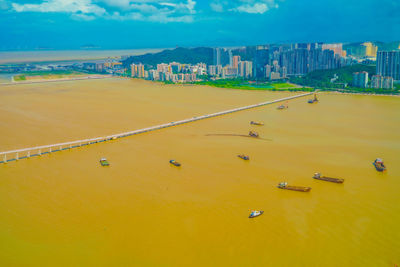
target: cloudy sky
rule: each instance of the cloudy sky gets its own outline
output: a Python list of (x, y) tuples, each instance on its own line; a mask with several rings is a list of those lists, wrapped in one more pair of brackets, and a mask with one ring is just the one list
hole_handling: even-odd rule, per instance
[(248, 45), (277, 42), (305, 42), (314, 41), (337, 42), (348, 42), (368, 40), (376, 40), (389, 41), (400, 40), (400, 0), (212, 0), (208, 1), (198, 0), (21, 0), (0, 0), (0, 49), (32, 49), (43, 47), (58, 49), (72, 49), (91, 44), (107, 49), (138, 48), (161, 48), (179, 46), (229, 46)]

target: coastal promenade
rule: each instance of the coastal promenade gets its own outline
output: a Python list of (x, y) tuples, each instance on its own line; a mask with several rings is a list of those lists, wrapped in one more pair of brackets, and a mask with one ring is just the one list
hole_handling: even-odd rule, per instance
[(0, 87), (1, 86), (15, 85), (28, 84), (44, 83), (57, 82), (73, 81), (82, 80), (100, 79), (115, 78), (115, 76), (111, 75), (88, 75), (90, 76), (77, 77), (69, 78), (49, 79), (44, 79), (28, 81), (24, 81), (14, 82), (16, 81), (5, 83), (0, 83)]
[(247, 106), (237, 108), (191, 118), (150, 127), (142, 129), (107, 136), (106, 136), (80, 140), (70, 142), (47, 145), (1, 152), (0, 153), (0, 163), (5, 163), (42, 155), (57, 152), (90, 145), (114, 140), (121, 138), (153, 131), (180, 125), (210, 118), (226, 115), (232, 113), (269, 105), (283, 101), (287, 101), (307, 96), (312, 94), (315, 92), (310, 92), (278, 99)]

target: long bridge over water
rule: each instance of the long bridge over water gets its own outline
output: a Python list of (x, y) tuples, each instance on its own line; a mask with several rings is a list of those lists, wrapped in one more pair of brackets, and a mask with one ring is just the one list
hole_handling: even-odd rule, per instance
[(197, 121), (241, 111), (255, 108), (298, 98), (313, 94), (313, 92), (282, 98), (275, 100), (260, 103), (228, 110), (210, 114), (177, 121), (142, 129), (106, 136), (87, 139), (79, 140), (70, 142), (47, 145), (0, 152), (0, 163), (5, 163), (18, 160), (52, 153), (95, 144), (118, 139), (121, 138), (153, 131)]

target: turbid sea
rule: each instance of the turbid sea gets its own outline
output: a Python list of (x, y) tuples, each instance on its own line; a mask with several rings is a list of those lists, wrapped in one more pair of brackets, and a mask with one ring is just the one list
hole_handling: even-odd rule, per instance
[[(321, 93), (317, 104), (307, 104), (307, 97), (289, 101), (287, 110), (276, 110), (276, 104), (117, 140), (0, 165), (0, 266), (317, 266), (395, 266), (400, 264), (400, 115), (400, 97), (358, 96)], [(295, 93), (234, 90), (200, 86), (167, 85), (139, 80), (121, 79), (107, 79), (67, 82), (0, 86), (0, 151), (76, 140), (128, 131), (288, 96)], [(277, 189), (277, 184), (283, 180), (292, 185), (313, 187), (309, 193)], [(345, 179), (344, 185), (315, 180), (311, 177), (317, 171), (327, 176)], [(386, 173), (377, 172), (371, 162), (378, 157), (383, 158), (388, 168)], [(253, 209), (264, 210), (264, 215), (253, 219), (247, 218)], [(250, 130), (258, 132), (260, 139), (229, 135), (246, 135)], [(111, 167), (101, 167), (98, 160), (104, 156), (109, 160)], [(172, 158), (183, 165), (177, 168), (168, 164)], [(237, 154), (248, 154), (250, 161), (239, 160)], [(263, 122), (265, 126), (251, 126), (251, 120)]]

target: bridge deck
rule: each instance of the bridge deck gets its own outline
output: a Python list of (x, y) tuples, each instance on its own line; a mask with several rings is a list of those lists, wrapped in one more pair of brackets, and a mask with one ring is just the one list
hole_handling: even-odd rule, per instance
[[(148, 132), (174, 126), (205, 119), (224, 115), (249, 109), (255, 108), (280, 102), (294, 99), (302, 97), (313, 94), (313, 92), (311, 92), (279, 99), (233, 109), (186, 119), (178, 121), (150, 127), (146, 128), (122, 133), (101, 137), (80, 140), (69, 142), (33, 147), (20, 149), (8, 151), (0, 152), (0, 156), (3, 159), (0, 163), (5, 163), (18, 160), (20, 159), (32, 157), (59, 151), (61, 151), (84, 146), (117, 139), (134, 135)], [(13, 155), (16, 157), (7, 159), (7, 155)], [(32, 150), (36, 152), (35, 154), (31, 154)], [(21, 157), (18, 156), (21, 154)]]

